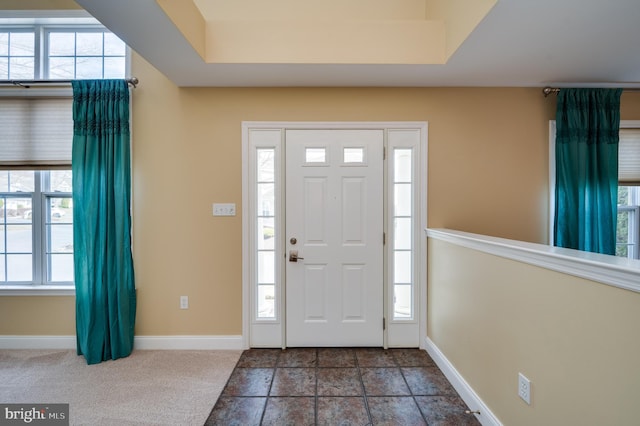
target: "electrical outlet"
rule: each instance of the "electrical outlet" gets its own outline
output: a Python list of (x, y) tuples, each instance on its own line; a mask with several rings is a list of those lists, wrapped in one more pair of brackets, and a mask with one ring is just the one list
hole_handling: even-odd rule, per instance
[(524, 400), (527, 404), (531, 404), (530, 400), (531, 398), (531, 383), (529, 379), (525, 377), (522, 373), (518, 373), (518, 394), (520, 398)]
[(236, 207), (235, 203), (213, 203), (213, 216), (236, 216)]
[(189, 303), (188, 296), (180, 296), (180, 309), (188, 309), (189, 307)]

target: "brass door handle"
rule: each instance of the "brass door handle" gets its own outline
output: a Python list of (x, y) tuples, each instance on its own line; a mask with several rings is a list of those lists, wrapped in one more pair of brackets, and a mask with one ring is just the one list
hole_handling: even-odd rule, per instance
[(299, 260), (304, 260), (304, 258), (298, 256), (298, 251), (296, 250), (290, 250), (289, 257), (289, 261), (292, 262), (296, 262)]

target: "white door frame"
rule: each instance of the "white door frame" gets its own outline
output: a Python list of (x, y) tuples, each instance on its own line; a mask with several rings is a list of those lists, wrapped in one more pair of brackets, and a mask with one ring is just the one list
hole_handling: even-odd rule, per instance
[[(251, 214), (254, 190), (251, 178), (254, 172), (249, 168), (251, 158), (250, 135), (252, 130), (259, 131), (266, 130), (279, 131), (283, 142), (285, 129), (324, 129), (331, 130), (354, 129), (384, 129), (386, 146), (388, 132), (398, 131), (415, 130), (420, 132), (420, 157), (417, 162), (417, 209), (415, 255), (416, 261), (416, 287), (418, 294), (416, 298), (416, 319), (418, 323), (418, 347), (424, 348), (427, 335), (427, 266), (426, 262), (427, 238), (423, 231), (427, 226), (427, 150), (428, 128), (427, 122), (242, 122), (242, 213), (243, 233), (242, 254), (243, 258), (242, 287), (243, 293), (242, 300), (243, 348), (249, 348), (252, 341), (250, 334), (252, 329), (257, 339), (256, 323), (253, 319), (252, 286), (255, 280), (251, 275), (254, 270), (252, 247), (253, 230)], [(284, 297), (284, 287), (277, 295), (276, 311), (278, 316), (277, 321), (266, 322), (265, 325), (275, 330), (282, 347), (286, 345), (284, 316), (285, 308), (281, 302)], [(385, 269), (385, 317), (388, 317), (388, 282)], [(281, 227), (284, 223), (283, 213), (278, 213), (275, 220)], [(389, 326), (389, 320), (385, 333), (384, 346), (387, 347)], [(283, 160), (284, 153), (279, 151), (277, 163)], [(276, 210), (284, 212), (282, 201)], [(385, 197), (385, 213), (387, 209), (387, 197)], [(253, 346), (262, 346), (254, 340)], [(385, 179), (385, 194), (388, 180)], [(389, 226), (385, 217), (385, 227)], [(267, 343), (263, 346), (275, 346)], [(285, 169), (282, 164), (278, 169)]]

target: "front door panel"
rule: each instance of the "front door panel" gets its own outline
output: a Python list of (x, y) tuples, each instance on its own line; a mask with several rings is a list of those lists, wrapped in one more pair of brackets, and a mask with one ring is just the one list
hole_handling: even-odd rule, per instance
[(286, 130), (286, 155), (286, 346), (383, 346), (383, 130)]

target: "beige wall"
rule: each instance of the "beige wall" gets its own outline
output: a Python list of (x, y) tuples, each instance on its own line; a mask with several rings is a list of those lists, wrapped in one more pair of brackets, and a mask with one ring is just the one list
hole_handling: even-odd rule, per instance
[[(235, 202), (241, 209), (241, 124), (242, 120), (339, 121), (409, 120), (429, 122), (429, 222), (431, 226), (448, 227), (533, 241), (543, 241), (546, 235), (547, 153), (547, 122), (553, 113), (553, 101), (544, 99), (538, 89), (486, 89), (262, 88), (258, 89), (216, 88), (176, 88), (145, 62), (136, 58), (133, 68), (142, 81), (134, 96), (134, 246), (139, 299), (138, 335), (197, 334), (241, 334), (241, 217), (213, 218), (210, 211), (212, 202)], [(190, 295), (190, 310), (177, 309), (180, 294)]]
[[(483, 253), (429, 238), (428, 274), (429, 282), (428, 335), (484, 402), (505, 425), (585, 425), (638, 425), (636, 410), (640, 392), (640, 382), (638, 325), (640, 321), (640, 294)], [(529, 407), (517, 395), (518, 372), (523, 373), (532, 383), (532, 403)]]
[[(213, 218), (210, 211), (212, 202), (234, 202), (241, 210), (241, 121), (304, 121), (425, 121), (429, 122), (428, 219), (430, 227), (442, 227), (546, 244), (548, 197), (548, 120), (554, 116), (555, 99), (543, 97), (537, 88), (177, 88), (145, 61), (134, 54), (133, 72), (142, 82), (133, 94), (133, 178), (134, 254), (138, 291), (137, 335), (236, 335), (241, 333), (241, 250), (242, 234), (241, 217)], [(72, 297), (0, 297), (0, 334), (73, 334), (75, 329)], [(623, 119), (640, 118), (640, 95), (627, 93), (623, 97)], [(190, 310), (179, 310), (179, 295), (190, 296)]]

